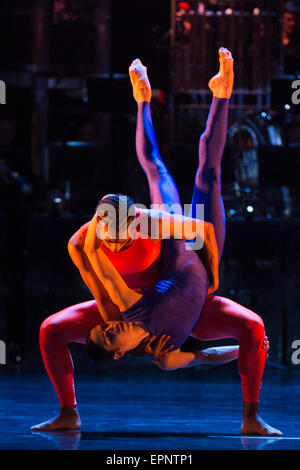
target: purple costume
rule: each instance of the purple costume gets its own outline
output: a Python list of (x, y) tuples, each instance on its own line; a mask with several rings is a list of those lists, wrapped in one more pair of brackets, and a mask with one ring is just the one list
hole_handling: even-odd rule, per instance
[[(159, 337), (163, 334), (171, 335), (168, 345), (173, 344), (176, 349), (183, 344), (192, 331), (199, 318), (206, 299), (209, 283), (209, 274), (204, 264), (201, 254), (185, 248), (186, 242), (182, 240), (163, 240), (160, 262), (160, 279), (154, 286), (143, 290), (143, 297), (129, 309), (121, 314), (124, 321), (139, 321), (144, 323), (151, 333)], [(213, 98), (205, 132), (200, 136), (199, 151), (199, 165), (196, 175), (190, 216), (195, 217), (197, 204), (204, 204), (205, 221), (213, 223), (220, 260), (223, 251), (225, 232), (225, 221), (223, 204), (221, 196), (221, 160), (226, 138), (229, 99)], [(150, 188), (151, 202), (157, 204), (166, 203), (170, 205), (180, 202), (176, 186), (160, 157), (151, 118), (150, 107), (149, 103), (139, 103), (138, 108), (137, 135), (136, 140), (138, 158), (147, 176)]]
[(150, 332), (158, 337), (164, 334), (171, 335), (170, 343), (177, 348), (181, 346), (187, 338), (198, 320), (206, 298), (209, 283), (207, 273), (203, 264), (195, 252), (190, 250), (185, 250), (185, 241), (181, 240), (165, 240), (162, 243), (160, 280), (151, 288), (143, 289), (143, 297), (127, 311), (121, 313), (124, 321), (139, 321), (143, 322)]

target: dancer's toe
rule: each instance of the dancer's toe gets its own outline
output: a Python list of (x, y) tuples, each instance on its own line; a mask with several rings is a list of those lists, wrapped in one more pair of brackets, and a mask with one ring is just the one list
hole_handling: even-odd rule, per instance
[(244, 419), (241, 430), (242, 435), (247, 436), (254, 435), (279, 437), (283, 435), (281, 431), (273, 427), (268, 424), (258, 415), (254, 417), (249, 419)]
[(133, 89), (133, 94), (135, 99), (138, 103), (145, 101), (150, 102), (151, 98), (151, 87), (147, 73), (147, 68), (142, 64), (141, 60), (137, 58), (131, 64), (129, 68), (129, 73), (131, 82)]
[(230, 98), (232, 91), (234, 78), (233, 65), (233, 59), (231, 53), (227, 48), (221, 47), (219, 50), (219, 58), (220, 68), (219, 73), (212, 78), (209, 83), (209, 86), (213, 93), (215, 97), (222, 98)]
[(60, 415), (59, 415), (54, 418), (31, 427), (31, 431), (45, 431), (66, 430), (79, 430), (81, 426), (81, 422), (80, 417), (76, 408), (77, 407), (69, 407), (67, 408), (62, 408)]

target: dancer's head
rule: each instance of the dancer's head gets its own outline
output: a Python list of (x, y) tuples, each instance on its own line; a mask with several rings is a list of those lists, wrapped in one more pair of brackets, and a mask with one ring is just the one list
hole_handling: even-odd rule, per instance
[(128, 227), (133, 220), (135, 215), (135, 206), (133, 200), (129, 197), (122, 194), (109, 194), (101, 198), (98, 204), (96, 210), (97, 215), (100, 225), (99, 235), (105, 247), (111, 251), (116, 252), (120, 251), (126, 247), (132, 242), (128, 232)]
[(121, 359), (126, 353), (126, 352), (135, 350), (145, 338), (149, 336), (149, 332), (147, 332), (140, 322), (111, 321), (100, 325), (98, 325), (90, 331), (86, 343), (87, 351), (91, 358), (98, 361), (102, 360)]

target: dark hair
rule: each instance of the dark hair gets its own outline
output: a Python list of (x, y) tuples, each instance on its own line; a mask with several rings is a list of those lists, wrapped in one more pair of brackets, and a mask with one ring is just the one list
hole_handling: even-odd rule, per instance
[(129, 197), (122, 194), (108, 194), (101, 199), (98, 204), (96, 210), (97, 216), (109, 216), (107, 220), (110, 228), (112, 228), (112, 232), (106, 234), (112, 239), (120, 237), (124, 239), (128, 239), (129, 235), (128, 228), (129, 224), (134, 220), (135, 215), (134, 213), (129, 215), (129, 209), (131, 213), (132, 211), (131, 207), (135, 207), (133, 200)]
[(92, 339), (90, 333), (89, 334), (86, 341), (86, 349), (89, 356), (95, 361), (106, 361), (113, 360), (114, 356), (114, 351), (107, 351), (101, 346), (95, 343)]
[(115, 209), (117, 213), (119, 210), (120, 205), (124, 204), (126, 202), (127, 217), (128, 217), (128, 211), (130, 207), (135, 205), (135, 204), (131, 197), (125, 195), (120, 193), (116, 194), (110, 194), (103, 196), (99, 202), (98, 203), (96, 209), (96, 211), (100, 205), (101, 207), (101, 204), (111, 204)]

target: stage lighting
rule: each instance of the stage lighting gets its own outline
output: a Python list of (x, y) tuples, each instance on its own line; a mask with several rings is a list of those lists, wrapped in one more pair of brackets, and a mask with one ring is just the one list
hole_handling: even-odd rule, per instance
[(253, 206), (249, 205), (246, 207), (247, 212), (252, 213), (253, 213), (254, 209)]
[(198, 5), (198, 14), (201, 15), (205, 12), (205, 6), (203, 2), (200, 2)]

